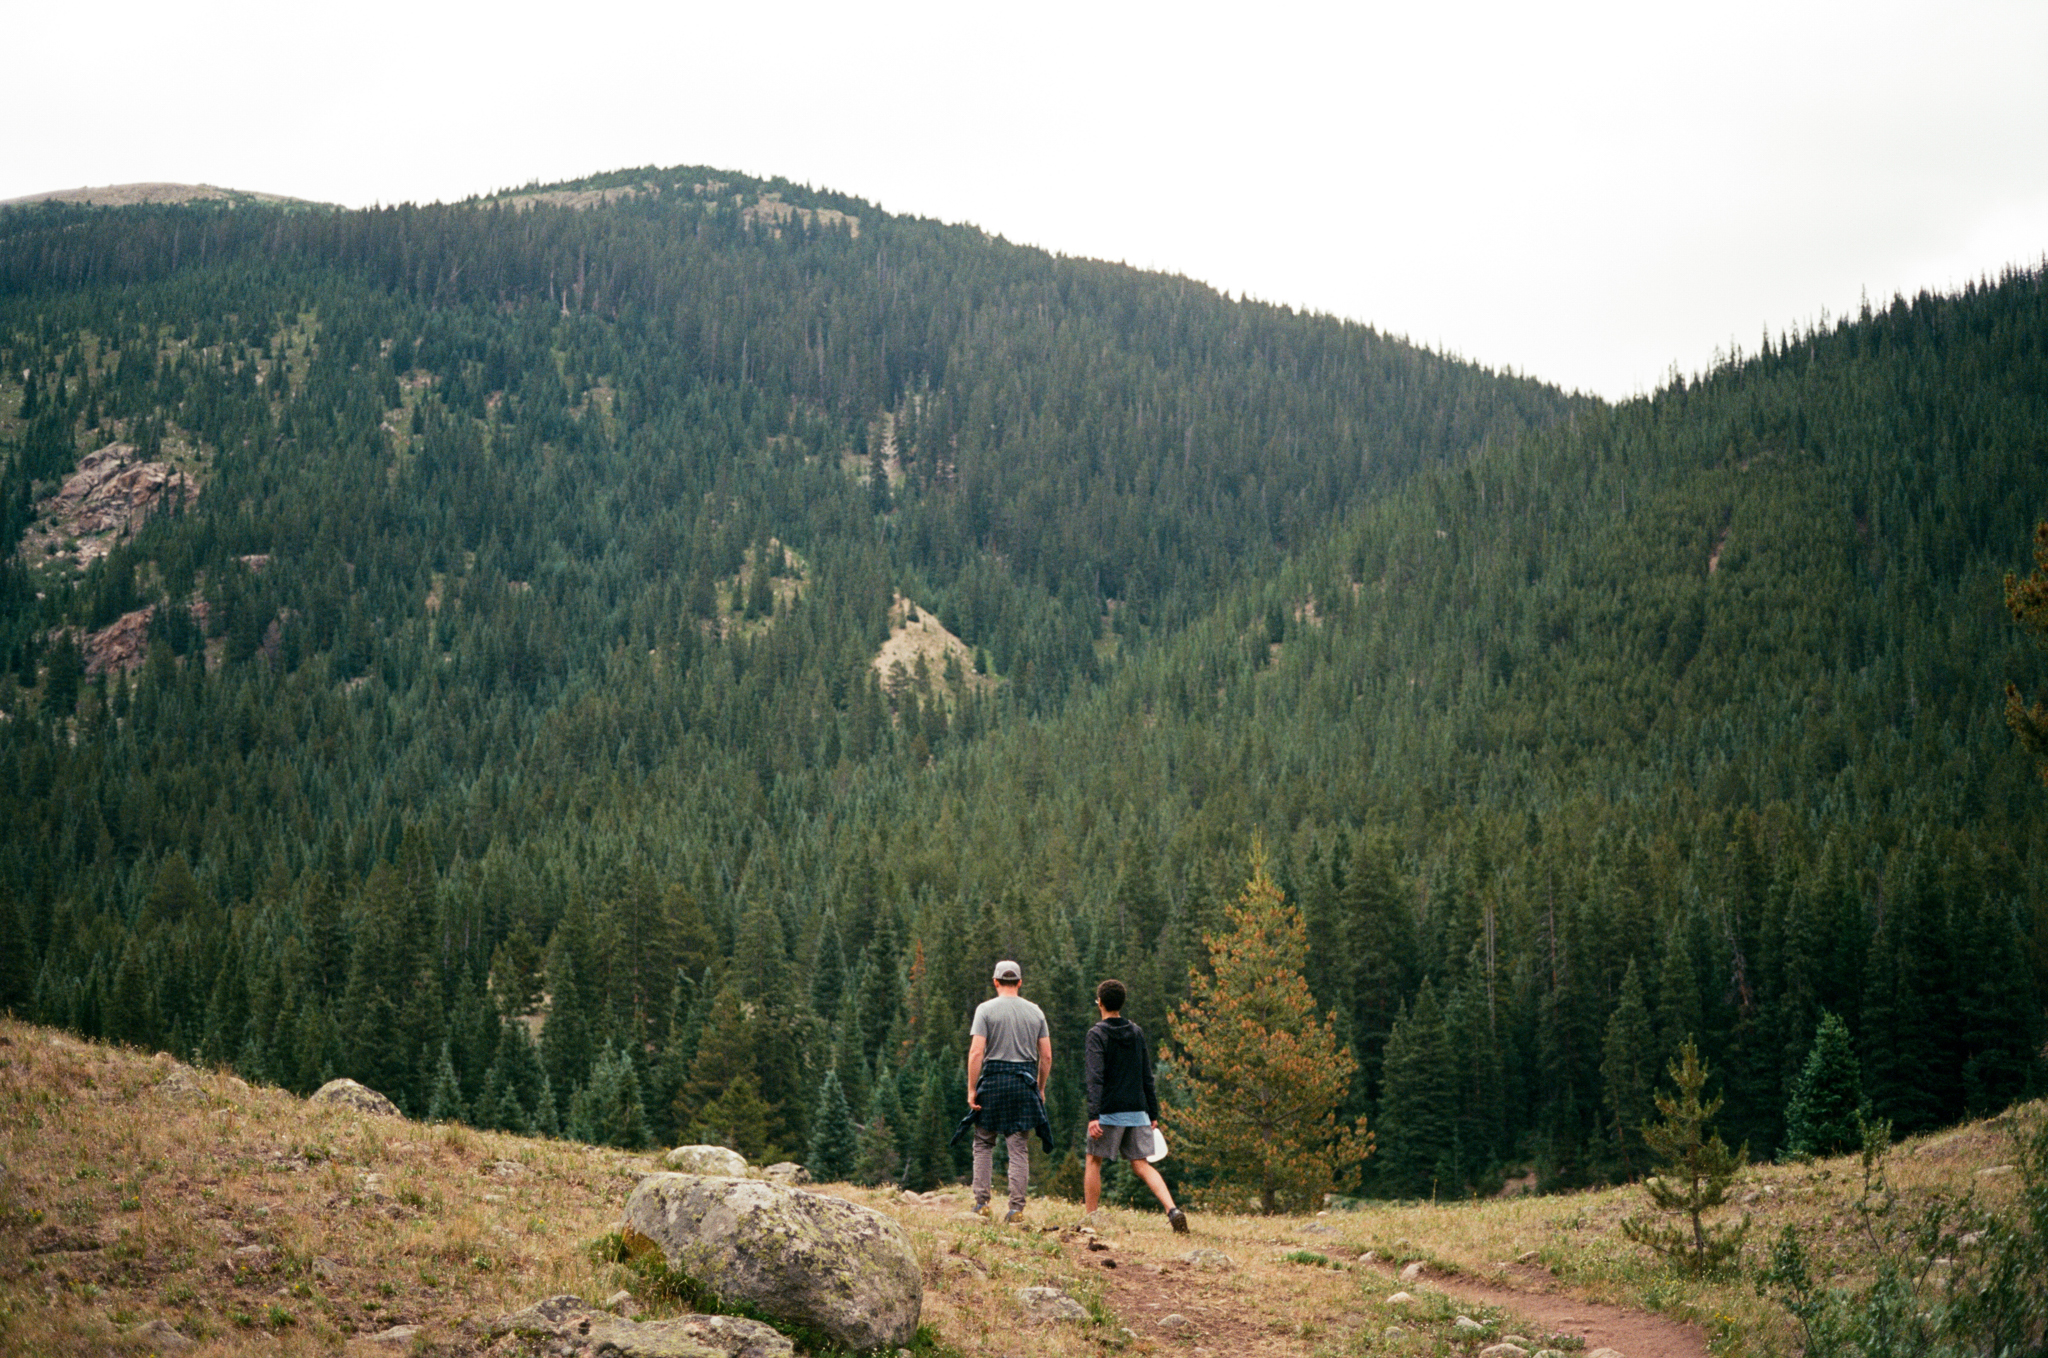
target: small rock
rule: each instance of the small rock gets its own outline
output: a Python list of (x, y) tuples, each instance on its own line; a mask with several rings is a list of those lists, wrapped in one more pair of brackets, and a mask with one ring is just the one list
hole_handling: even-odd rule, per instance
[(985, 1279), (988, 1275), (987, 1270), (979, 1264), (965, 1257), (948, 1255), (941, 1258), (940, 1267), (942, 1273), (981, 1279)]
[(664, 1163), (668, 1169), (684, 1173), (721, 1177), (746, 1177), (748, 1167), (744, 1157), (726, 1147), (709, 1145), (692, 1145), (674, 1148), (664, 1158)]
[(1416, 1297), (1404, 1290), (1390, 1295), (1386, 1300), (1386, 1305), (1414, 1303)]
[(179, 1332), (168, 1322), (160, 1318), (150, 1321), (138, 1327), (133, 1334), (158, 1352), (174, 1352), (190, 1347), (193, 1341)]
[(1383, 1331), (1383, 1338), (1390, 1339), (1398, 1339), (1404, 1337), (1407, 1332), (1404, 1327), (1396, 1325), (1386, 1327)]
[(389, 1196), (386, 1178), (382, 1173), (371, 1172), (358, 1175), (358, 1183), (363, 1193), (371, 1197), (384, 1198)]
[(360, 1084), (352, 1079), (340, 1078), (328, 1082), (307, 1099), (309, 1103), (330, 1105), (372, 1115), (397, 1117), (402, 1115), (395, 1104), (385, 1096)]
[(812, 1178), (807, 1168), (798, 1163), (784, 1161), (766, 1167), (760, 1172), (762, 1178), (792, 1186), (801, 1186), (811, 1184)]
[(323, 1256), (317, 1256), (312, 1259), (310, 1267), (314, 1277), (321, 1281), (334, 1281), (339, 1275), (339, 1266), (333, 1259)]
[(1226, 1253), (1210, 1248), (1198, 1248), (1180, 1256), (1183, 1261), (1199, 1269), (1210, 1270), (1225, 1270), (1234, 1267), (1234, 1262)]
[(1402, 1268), (1399, 1276), (1401, 1281), (1406, 1282), (1416, 1281), (1424, 1275), (1425, 1267), (1421, 1261), (1414, 1261)]
[(1191, 1322), (1183, 1315), (1177, 1312), (1173, 1312), (1161, 1317), (1159, 1323), (1160, 1328), (1171, 1331), (1184, 1331), (1190, 1328)]
[(629, 1158), (618, 1163), (614, 1171), (621, 1176), (638, 1178), (659, 1172), (659, 1168), (651, 1161), (643, 1158)]
[(1533, 1265), (1538, 1263), (1540, 1256), (1540, 1250), (1530, 1250), (1516, 1256), (1516, 1263), (1526, 1265)]
[(254, 1270), (267, 1267), (272, 1259), (272, 1250), (260, 1244), (252, 1244), (231, 1250), (231, 1254), (241, 1266)]
[(487, 1203), (502, 1203), (506, 1201), (505, 1195), (497, 1193), (487, 1193), (481, 1194), (481, 1200)]
[(174, 1065), (168, 1074), (155, 1085), (155, 1092), (161, 1096), (182, 1103), (200, 1103), (206, 1101), (207, 1095), (194, 1079), (190, 1068)]
[(388, 1346), (409, 1346), (419, 1332), (419, 1327), (411, 1325), (398, 1325), (368, 1336), (364, 1337), (369, 1343)]
[(1479, 1350), (1479, 1358), (1529, 1358), (1529, 1350), (1521, 1345), (1503, 1341), (1489, 1345)]
[(499, 1159), (489, 1162), (483, 1169), (493, 1177), (503, 1179), (510, 1179), (522, 1177), (528, 1173), (527, 1168), (519, 1162), (506, 1159)]
[(1057, 1287), (1037, 1286), (1017, 1289), (1015, 1295), (1028, 1320), (1036, 1322), (1087, 1321), (1090, 1315), (1085, 1307)]
[(1591, 1350), (1584, 1358), (1625, 1358), (1620, 1352), (1610, 1347), (1604, 1347)]
[(1526, 1350), (1532, 1347), (1531, 1341), (1523, 1336), (1513, 1333), (1502, 1335), (1499, 1342), (1503, 1344), (1517, 1346)]
[(1552, 1348), (1544, 1348), (1536, 1351), (1532, 1358), (1567, 1358), (1563, 1351)]
[(2012, 1173), (2015, 1167), (2011, 1164), (2002, 1164), (1987, 1167), (1980, 1169), (1975, 1172), (1976, 1177), (1984, 1178), (1997, 1177)]
[(1337, 1233), (1335, 1229), (1319, 1222), (1312, 1222), (1304, 1225), (1300, 1228), (1300, 1233), (1304, 1234), (1327, 1235), (1333, 1235)]
[(954, 1214), (951, 1219), (958, 1222), (971, 1224), (986, 1225), (990, 1223), (991, 1218), (983, 1214), (970, 1211), (962, 1211)]
[(615, 1313), (624, 1313), (632, 1304), (634, 1299), (629, 1291), (621, 1289), (607, 1298), (603, 1304), (603, 1309)]
[(1463, 1315), (1459, 1315), (1454, 1318), (1453, 1328), (1461, 1334), (1483, 1334), (1487, 1327), (1470, 1317)]

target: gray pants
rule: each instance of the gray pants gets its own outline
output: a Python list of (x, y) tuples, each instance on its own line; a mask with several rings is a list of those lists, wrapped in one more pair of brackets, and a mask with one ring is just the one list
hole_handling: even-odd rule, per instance
[[(1029, 1145), (1027, 1132), (1020, 1131), (1007, 1134), (1009, 1207), (1013, 1211), (1022, 1211), (1025, 1206), (1029, 1172)], [(989, 1202), (992, 1192), (994, 1146), (997, 1139), (996, 1133), (977, 1126), (973, 1133), (973, 1173), (972, 1184), (976, 1209)]]

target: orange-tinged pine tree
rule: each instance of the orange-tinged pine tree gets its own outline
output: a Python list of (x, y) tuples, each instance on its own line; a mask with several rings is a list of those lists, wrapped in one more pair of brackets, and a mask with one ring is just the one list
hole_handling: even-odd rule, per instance
[(1323, 1194), (1355, 1185), (1361, 1163), (1375, 1148), (1364, 1118), (1340, 1127), (1335, 1114), (1357, 1065), (1354, 1056), (1335, 1039), (1334, 1014), (1319, 1018), (1303, 972), (1307, 951), (1306, 925), (1266, 872), (1263, 848), (1254, 848), (1252, 877), (1226, 913), (1227, 932), (1206, 936), (1212, 975), (1191, 971), (1189, 999), (1172, 1016), (1172, 1034), (1181, 1052), (1182, 1082), (1193, 1103), (1172, 1110), (1179, 1150), (1191, 1162), (1234, 1182), (1257, 1186), (1262, 1211), (1320, 1206)]

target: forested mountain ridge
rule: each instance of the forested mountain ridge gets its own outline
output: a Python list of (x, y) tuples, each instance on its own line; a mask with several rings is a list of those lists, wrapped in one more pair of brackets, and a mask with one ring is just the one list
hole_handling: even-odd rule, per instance
[[(345, 212), (47, 206), (0, 215), (0, 513), (13, 543), (79, 455), (118, 439), (191, 470), (204, 488), (81, 572), (61, 544), (4, 579), (0, 843), (1, 1003), (86, 1032), (172, 1046), (298, 1088), (345, 1068), (410, 1108), (616, 1140), (692, 1133), (800, 1153), (826, 1115), (813, 1096), (830, 1069), (864, 1128), (864, 1174), (939, 1175), (965, 1017), (994, 954), (1020, 956), (1066, 1050), (1077, 1051), (1094, 977), (1126, 974), (1155, 1033), (1261, 831), (1315, 939), (1310, 980), (1362, 1057), (1380, 1192), (1473, 1185), (1530, 1156), (1556, 1184), (1637, 1169), (1630, 1116), (1680, 1035), (1700, 1032), (1740, 1131), (1766, 1151), (1821, 1008), (1845, 1014), (1864, 1043), (1880, 1108), (1911, 1127), (2014, 1096), (2037, 1081), (2044, 946), (2037, 790), (1998, 722), (2001, 685), (2039, 670), (1996, 598), (2043, 506), (2044, 285), (2031, 273), (1825, 327), (1617, 408), (1423, 353), (1358, 326), (1222, 298), (1196, 284), (1033, 251), (792, 185), (703, 171), (633, 171), (462, 206)], [(898, 590), (961, 635), (999, 684), (872, 670)], [(74, 638), (150, 606), (151, 659), (134, 677), (88, 678)], [(512, 1019), (546, 1005), (539, 1050)]]

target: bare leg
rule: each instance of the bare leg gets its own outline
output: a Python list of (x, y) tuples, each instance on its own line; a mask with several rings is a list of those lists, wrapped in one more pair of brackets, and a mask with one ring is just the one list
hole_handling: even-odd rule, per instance
[[(1162, 1177), (1153, 1164), (1145, 1160), (1130, 1161), (1130, 1168), (1148, 1187), (1163, 1207), (1169, 1212), (1174, 1210), (1175, 1204), (1170, 1192)], [(1093, 1168), (1093, 1161), (1091, 1156), (1091, 1171)]]
[(1084, 1172), (1084, 1210), (1092, 1214), (1098, 1207), (1101, 1191), (1102, 1159), (1091, 1154), (1086, 1157), (1086, 1166)]

